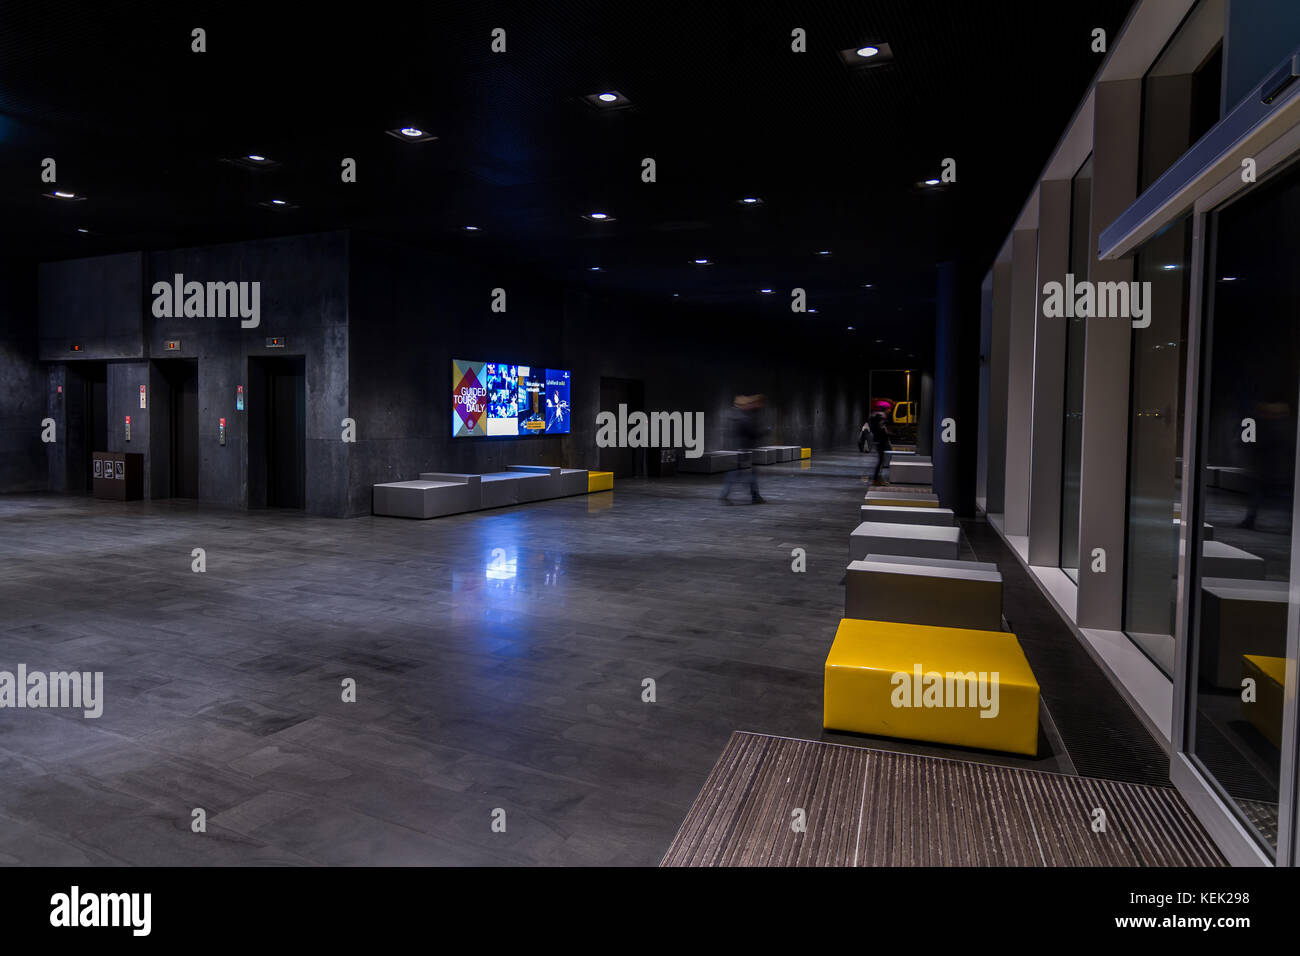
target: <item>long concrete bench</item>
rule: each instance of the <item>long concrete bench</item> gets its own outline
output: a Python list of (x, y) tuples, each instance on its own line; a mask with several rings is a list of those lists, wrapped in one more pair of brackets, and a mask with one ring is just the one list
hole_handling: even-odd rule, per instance
[(732, 470), (738, 468), (738, 451), (713, 451), (702, 453), (700, 457), (694, 458), (683, 457), (677, 464), (678, 471), (692, 473), (714, 473)]
[(893, 492), (876, 489), (867, 492), (864, 499), (867, 504), (900, 507), (923, 508), (938, 508), (940, 503), (937, 495), (932, 493), (919, 493)]
[(473, 475), (461, 473), (444, 473), (430, 472), (420, 474), (420, 480), (439, 481), (453, 481), (464, 480), (478, 485), (478, 498), (474, 510), (502, 507), (518, 503), (518, 487), (522, 474), (500, 473), (480, 475)]
[(464, 482), (421, 480), (377, 484), (373, 486), (373, 513), (377, 515), (425, 519), (475, 510), (477, 499), (477, 486)]
[[(1254, 701), (1241, 701), (1241, 713), (1276, 747), (1282, 747), (1282, 733), (1286, 658), (1277, 656), (1257, 655), (1244, 655), (1241, 664), (1241, 677), (1254, 679), (1256, 692)], [(1236, 686), (1241, 687), (1240, 681)]]
[(925, 525), (878, 522), (862, 522), (850, 534), (850, 560), (862, 560), (868, 553), (954, 559), (958, 558), (960, 529), (953, 527), (938, 527)]
[(560, 496), (570, 496), (588, 493), (588, 469), (570, 469), (560, 468)]
[(995, 566), (980, 563), (931, 559), (926, 564), (914, 563), (915, 559), (876, 556), (851, 562), (846, 571), (844, 617), (926, 625), (996, 631), (1002, 627), (1002, 576)]
[(1039, 687), (1014, 633), (845, 618), (841, 621), (825, 664), (823, 726), (828, 729), (1033, 755), (1037, 755)]
[(776, 450), (769, 447), (758, 447), (750, 450), (752, 463), (754, 465), (764, 465), (777, 463), (779, 460)]
[(866, 522), (884, 522), (941, 526), (951, 526), (955, 524), (954, 514), (952, 510), (938, 507), (926, 508), (872, 504), (860, 506), (860, 520)]
[(1289, 583), (1282, 581), (1247, 580), (1230, 578), (1203, 577), (1201, 582), (1200, 655), (1199, 673), (1202, 679), (1220, 688), (1240, 688), (1241, 658), (1245, 655), (1285, 656)]

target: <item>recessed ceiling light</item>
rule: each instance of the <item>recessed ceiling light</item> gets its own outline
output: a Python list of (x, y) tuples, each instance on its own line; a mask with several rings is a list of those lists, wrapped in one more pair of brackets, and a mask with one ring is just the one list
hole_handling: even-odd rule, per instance
[(1238, 277), (1234, 276), (1224, 276), (1221, 281), (1227, 282), (1236, 281)]
[(591, 94), (582, 97), (588, 104), (602, 110), (614, 110), (628, 108), (631, 104), (627, 97), (616, 90), (607, 90), (599, 93)]
[(705, 258), (697, 258), (692, 261), (698, 265), (704, 265), (711, 264), (709, 259)]
[(426, 132), (423, 128), (411, 125), (385, 130), (387, 134), (405, 142), (425, 142), (437, 140), (437, 136)]
[(941, 184), (941, 180), (936, 178), (930, 178), (923, 181), (923, 185), (930, 186), (936, 186)]
[(258, 154), (249, 154), (245, 157), (251, 161), (260, 163), (262, 162), (266, 162), (266, 157)]
[(467, 225), (463, 228), (467, 231), (479, 231), (479, 227), (472, 225)]
[(763, 200), (760, 197), (748, 196), (740, 199), (739, 202), (745, 205), (755, 205), (762, 204)]
[(811, 308), (807, 310), (810, 313), (816, 313), (818, 310), (815, 308)]
[(881, 344), (883, 343), (883, 339), (877, 339), (876, 341), (875, 339), (875, 344)]
[(821, 256), (827, 256), (831, 255), (831, 250), (820, 250), (817, 254)]
[(672, 295), (672, 297), (678, 297), (679, 295), (678, 293), (674, 292)]
[(596, 220), (604, 220), (608, 218), (607, 214), (600, 212), (594, 212), (589, 214), (589, 218)]
[(296, 203), (287, 200), (276, 198), (260, 202), (259, 205), (269, 209), (280, 211), (299, 208)]
[(873, 288), (873, 284), (871, 283), (867, 283), (862, 286), (867, 289)]
[(885, 65), (893, 60), (892, 49), (888, 43), (876, 41), (864, 43), (839, 51), (841, 59), (845, 66), (851, 69), (860, 69), (871, 68)]
[(901, 351), (901, 348), (899, 347), (894, 347), (893, 350), (896, 351)]
[(279, 199), (272, 199), (271, 202), (274, 205), (282, 206), (287, 204), (285, 200)]
[(77, 232), (85, 234), (89, 234), (89, 230), (85, 228), (78, 227)]
[(1161, 267), (1165, 271), (1171, 271), (1177, 269), (1177, 264), (1166, 264)]
[(597, 272), (602, 271), (600, 266), (592, 266), (589, 271)]
[(47, 198), (69, 201), (83, 201), (86, 197), (79, 195), (74, 192), (65, 190), (55, 190), (42, 194)]
[(852, 326), (848, 326), (847, 329), (849, 331), (853, 331), (854, 329), (854, 327)]
[(770, 288), (764, 288), (759, 290), (758, 291), (762, 294), (771, 294), (774, 290)]

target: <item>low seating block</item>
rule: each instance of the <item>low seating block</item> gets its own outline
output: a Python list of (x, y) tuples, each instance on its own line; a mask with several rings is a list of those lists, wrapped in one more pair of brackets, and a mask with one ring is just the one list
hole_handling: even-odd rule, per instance
[(953, 559), (958, 558), (960, 529), (953, 527), (939, 527), (924, 525), (877, 522), (861, 522), (850, 535), (850, 560), (861, 560), (869, 553)]
[(1288, 582), (1202, 577), (1202, 608), (1200, 630), (1200, 677), (1218, 687), (1240, 689), (1241, 663), (1243, 655), (1285, 656), (1289, 587)]
[(800, 452), (800, 459), (811, 459), (811, 448), (805, 447), (801, 447)]
[(890, 460), (889, 465), (889, 479), (891, 483), (904, 484), (932, 484), (932, 464), (928, 462), (919, 462), (915, 460)]
[(373, 513), (377, 515), (424, 519), (475, 510), (477, 498), (471, 494), (471, 486), (463, 482), (414, 480), (410, 481), (377, 484), (373, 486)]
[(973, 562), (931, 560), (926, 563), (912, 563), (918, 559), (878, 557), (855, 561), (848, 565), (845, 582), (845, 618), (863, 619), (945, 627), (967, 628), (1000, 632), (1002, 625), (1002, 576), (995, 566)]
[(910, 494), (877, 490), (867, 491), (864, 501), (869, 505), (883, 505), (895, 507), (932, 508), (939, 508), (939, 499), (937, 495), (929, 493)]
[(860, 507), (860, 520), (866, 522), (885, 522), (905, 524), (918, 524), (950, 527), (955, 524), (954, 515), (951, 509), (937, 508), (921, 508), (887, 505), (871, 502)]
[(612, 472), (590, 471), (587, 475), (588, 479), (587, 488), (588, 492), (612, 491), (614, 484), (614, 476)]
[(823, 725), (828, 729), (1033, 755), (1037, 755), (1039, 686), (1014, 634), (1009, 633), (867, 620), (842, 619), (825, 664)]

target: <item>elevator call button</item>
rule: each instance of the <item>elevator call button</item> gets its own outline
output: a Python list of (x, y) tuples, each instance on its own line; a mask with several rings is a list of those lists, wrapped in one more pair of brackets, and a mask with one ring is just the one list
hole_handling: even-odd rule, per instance
[(219, 419), (219, 443), (224, 446), (226, 443), (226, 419), (223, 417)]

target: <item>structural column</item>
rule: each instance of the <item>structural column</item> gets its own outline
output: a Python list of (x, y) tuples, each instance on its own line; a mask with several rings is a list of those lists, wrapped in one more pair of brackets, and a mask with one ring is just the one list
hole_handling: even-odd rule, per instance
[(1032, 441), (1031, 403), (1034, 344), (1034, 320), (1037, 309), (1037, 256), (1038, 234), (1036, 229), (1021, 229), (1013, 232), (1006, 419), (1006, 454), (1004, 528), (1006, 535), (1028, 535), (1029, 493), (1029, 471)]
[[(1131, 324), (1126, 318), (1094, 317), (1086, 320), (1081, 470), (1079, 583), (1076, 621), (1082, 627), (1115, 630), (1122, 628), (1125, 573), (1125, 525), (1127, 442)], [(1133, 277), (1132, 260), (1099, 261), (1096, 255), (1099, 234), (1136, 199), (1140, 136), (1141, 80), (1131, 79), (1096, 85), (1089, 279), (1094, 282), (1130, 282)]]
[[(1066, 356), (1067, 320), (1059, 317), (1044, 317), (1039, 297), (1034, 314), (1035, 333), (1032, 392), (1033, 450), (1030, 466), (1029, 525), (1029, 564), (1055, 567), (1059, 564), (1060, 544), (1063, 416), (1065, 391), (1063, 377)], [(1045, 283), (1055, 281), (1064, 283), (1068, 267), (1070, 234), (1071, 184), (1069, 180), (1049, 180), (1040, 184), (1037, 265), (1037, 288), (1040, 292)]]

